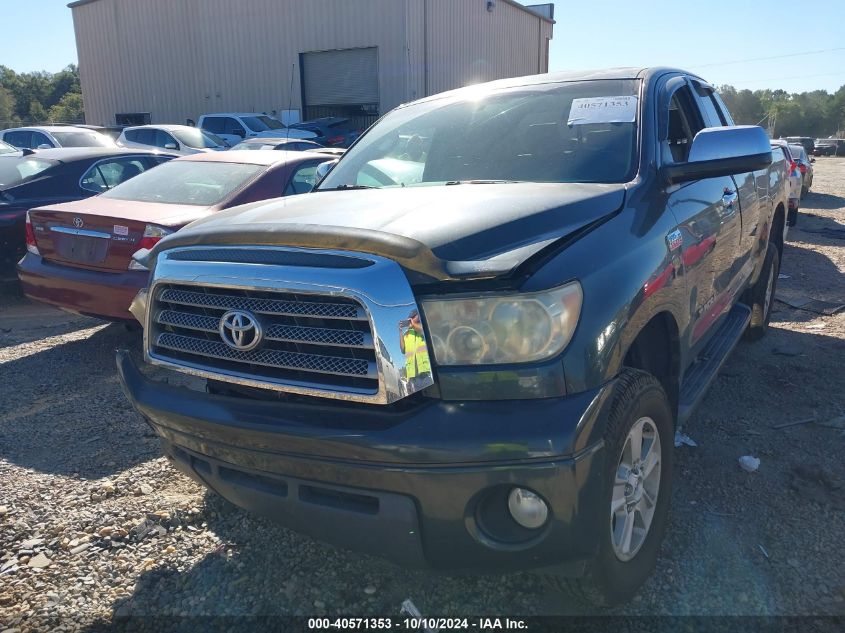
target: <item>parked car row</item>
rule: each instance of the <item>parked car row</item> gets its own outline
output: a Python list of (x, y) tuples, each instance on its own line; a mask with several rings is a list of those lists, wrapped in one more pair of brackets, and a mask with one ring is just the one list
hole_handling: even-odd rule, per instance
[(818, 156), (845, 156), (845, 139), (833, 138), (826, 138), (824, 139), (816, 139), (814, 145), (812, 152), (813, 155)]
[[(200, 116), (197, 126), (166, 124), (155, 124), (120, 128), (79, 125), (54, 125), (13, 128), (0, 131), (0, 141), (19, 149), (45, 149), (61, 147), (154, 147), (186, 156), (198, 152), (224, 150), (245, 141), (256, 140), (275, 141), (276, 146), (293, 141), (310, 141), (318, 146), (345, 148), (361, 135), (361, 129), (354, 129), (349, 119), (338, 117), (328, 117), (287, 125), (263, 113), (217, 113)], [(302, 151), (306, 146), (290, 145), (284, 148), (289, 151)], [(283, 149), (280, 147), (267, 147), (269, 143), (248, 149)]]

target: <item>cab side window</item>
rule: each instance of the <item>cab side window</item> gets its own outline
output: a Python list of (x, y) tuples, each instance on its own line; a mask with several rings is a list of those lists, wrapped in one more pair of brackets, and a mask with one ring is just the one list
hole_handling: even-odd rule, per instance
[(688, 86), (683, 86), (677, 90), (672, 97), (669, 105), (668, 120), (668, 129), (666, 139), (661, 145), (664, 161), (679, 163), (687, 161), (692, 143), (695, 136), (704, 126), (699, 112), (695, 106)]

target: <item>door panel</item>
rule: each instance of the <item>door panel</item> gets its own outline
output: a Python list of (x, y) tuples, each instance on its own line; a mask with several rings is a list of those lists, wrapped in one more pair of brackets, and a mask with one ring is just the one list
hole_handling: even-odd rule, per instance
[[(742, 204), (740, 193), (733, 179), (729, 175), (672, 186), (667, 189), (668, 207), (677, 222), (677, 230), (672, 234), (671, 245), (679, 250), (684, 275), (690, 295), (690, 328), (686, 334), (693, 354), (708, 340), (721, 316), (729, 310), (737, 290), (735, 282), (740, 258)], [(664, 163), (678, 163), (686, 161), (692, 141), (697, 133), (707, 125), (706, 118), (696, 103), (689, 85), (681, 84), (664, 100), (666, 129), (661, 142), (661, 155)]]

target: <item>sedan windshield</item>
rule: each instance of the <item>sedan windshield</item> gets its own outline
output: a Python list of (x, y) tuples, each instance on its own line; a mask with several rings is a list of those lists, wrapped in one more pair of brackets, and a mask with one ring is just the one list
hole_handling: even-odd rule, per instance
[(638, 93), (639, 83), (634, 80), (597, 80), (536, 85), (475, 93), (463, 91), (457, 96), (437, 98), (394, 110), (369, 130), (324, 179), (317, 190), (525, 181), (532, 182), (627, 182), (636, 170)]
[(173, 130), (172, 133), (179, 142), (189, 147), (198, 149), (205, 148), (214, 148), (223, 145), (213, 139), (206, 133), (201, 130), (196, 128), (186, 129)]
[(9, 187), (16, 186), (34, 178), (51, 167), (59, 164), (59, 162), (34, 158), (27, 158), (23, 159), (16, 157), (9, 156), (0, 158), (0, 187)]
[(93, 131), (73, 131), (69, 132), (61, 131), (55, 131), (51, 133), (56, 139), (62, 147), (113, 147), (117, 145), (111, 138), (103, 134)]
[(204, 161), (192, 161), (176, 160), (159, 166), (143, 173), (100, 195), (104, 197), (138, 201), (205, 206), (210, 206), (220, 203), (254, 177), (266, 167), (259, 165)]

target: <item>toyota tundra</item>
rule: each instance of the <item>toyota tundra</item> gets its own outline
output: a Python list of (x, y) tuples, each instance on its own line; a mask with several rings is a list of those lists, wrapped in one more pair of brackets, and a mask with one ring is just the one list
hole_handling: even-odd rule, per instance
[[(783, 158), (773, 165), (770, 140), (760, 127), (736, 125), (718, 96), (702, 78), (678, 69), (625, 69), (507, 79), (428, 97), (392, 110), (363, 135), (339, 161), (321, 166), (322, 180), (310, 195), (243, 205), (197, 221), (136, 258), (151, 271), (148, 287), (134, 300), (132, 311), (144, 324), (144, 360), (158, 370), (142, 370), (126, 350), (116, 355), (120, 378), (130, 401), (162, 439), (174, 465), (232, 502), (316, 538), (409, 565), (452, 570), (536, 570), (555, 578), (573, 578), (588, 597), (608, 604), (629, 598), (651, 573), (666, 528), (673, 475), (673, 440), (738, 340), (760, 338), (767, 328), (782, 250), (787, 196)], [(157, 373), (184, 372), (200, 379), (203, 389), (171, 385)]]

